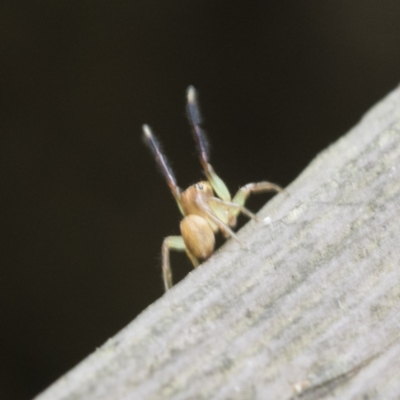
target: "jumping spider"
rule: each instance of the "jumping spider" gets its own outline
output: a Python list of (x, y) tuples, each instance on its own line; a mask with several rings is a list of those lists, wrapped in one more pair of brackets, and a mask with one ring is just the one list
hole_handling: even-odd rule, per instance
[(271, 191), (282, 192), (281, 187), (269, 182), (249, 183), (241, 188), (232, 199), (228, 189), (225, 184), (215, 172), (209, 161), (208, 143), (205, 134), (202, 129), (202, 122), (197, 100), (197, 94), (194, 87), (190, 86), (187, 90), (187, 115), (193, 129), (193, 133), (202, 166), (207, 180), (195, 184), (183, 191), (177, 186), (176, 180), (156, 139), (148, 125), (142, 125), (145, 142), (151, 150), (184, 217), (180, 224), (181, 236), (169, 236), (164, 239), (162, 246), (162, 269), (164, 286), (166, 291), (172, 287), (172, 274), (169, 257), (170, 250), (185, 251), (195, 268), (203, 261), (207, 259), (212, 255), (215, 244), (215, 233), (221, 231), (225, 238), (231, 237), (240, 242), (231, 228), (235, 226), (238, 214), (242, 213), (255, 220), (256, 216), (243, 206), (250, 194)]

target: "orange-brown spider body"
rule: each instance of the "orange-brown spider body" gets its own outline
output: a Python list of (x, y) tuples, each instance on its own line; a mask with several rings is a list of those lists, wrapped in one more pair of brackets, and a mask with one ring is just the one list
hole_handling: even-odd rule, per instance
[(214, 234), (219, 229), (209, 221), (206, 211), (209, 207), (208, 203), (209, 199), (213, 197), (213, 192), (211, 187), (207, 182), (203, 181), (191, 186), (182, 193), (181, 198), (182, 209), (185, 216), (180, 225), (181, 234), (187, 250), (195, 257), (200, 260), (204, 260), (211, 256), (215, 245), (215, 239)]
[(207, 219), (194, 214), (192, 214), (187, 216), (181, 221), (180, 226), (182, 237), (188, 252), (196, 258), (203, 261), (210, 257), (214, 250), (215, 244), (215, 238), (214, 233)]
[(200, 158), (207, 180), (194, 184), (183, 192), (177, 185), (176, 180), (164, 156), (156, 139), (147, 125), (143, 125), (144, 138), (146, 143), (152, 151), (161, 170), (165, 177), (180, 210), (184, 217), (180, 224), (181, 236), (170, 236), (164, 239), (162, 247), (162, 268), (165, 291), (172, 287), (172, 275), (169, 258), (169, 250), (185, 251), (195, 267), (212, 255), (215, 244), (215, 235), (219, 230), (226, 238), (231, 237), (239, 241), (231, 228), (235, 227), (238, 214), (242, 213), (251, 218), (257, 217), (243, 206), (250, 194), (271, 191), (282, 191), (279, 186), (269, 182), (251, 183), (243, 186), (232, 199), (228, 189), (209, 163), (208, 144), (201, 126), (201, 119), (197, 101), (196, 90), (189, 86), (187, 94), (187, 106), (188, 116), (193, 128), (194, 136)]

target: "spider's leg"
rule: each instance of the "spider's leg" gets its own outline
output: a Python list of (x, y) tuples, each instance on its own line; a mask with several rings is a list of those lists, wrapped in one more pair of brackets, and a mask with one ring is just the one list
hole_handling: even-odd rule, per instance
[(181, 251), (185, 251), (192, 262), (195, 268), (199, 265), (198, 261), (194, 256), (190, 254), (186, 247), (182, 236), (169, 236), (164, 239), (162, 246), (162, 270), (164, 286), (166, 291), (173, 286), (172, 276), (172, 272), (170, 264), (170, 260), (169, 256), (170, 250)]
[(166, 158), (161, 149), (161, 146), (148, 125), (142, 125), (143, 137), (146, 144), (152, 152), (161, 171), (164, 176), (171, 191), (175, 199), (182, 214), (184, 215), (181, 202), (181, 191), (177, 184), (174, 174), (167, 161)]
[(194, 256), (187, 250), (186, 249), (186, 253), (188, 257), (191, 261), (193, 265), (194, 268), (197, 268), (200, 264), (199, 260)]
[(215, 197), (211, 197), (208, 201), (212, 210), (214, 211), (217, 216), (222, 215), (228, 220), (229, 226), (236, 226), (236, 217), (240, 212), (248, 217), (252, 219), (257, 220), (257, 216), (249, 210), (242, 205), (232, 202), (224, 201)]
[(237, 241), (241, 246), (243, 248), (247, 249), (247, 247), (237, 236), (227, 224), (219, 219), (213, 212), (209, 210), (205, 210), (205, 212), (208, 218), (220, 229), (222, 233), (226, 238), (231, 237)]
[[(277, 192), (281, 192), (284, 190), (279, 186), (269, 182), (264, 181), (262, 182), (254, 183), (250, 183), (246, 185), (239, 189), (239, 190), (235, 195), (232, 201), (233, 202), (244, 208), (245, 203), (250, 194), (255, 194), (272, 191)], [(239, 213), (242, 209), (233, 210), (232, 217), (235, 218)]]
[(222, 199), (229, 202), (231, 200), (231, 196), (227, 187), (220, 177), (215, 172), (209, 161), (209, 145), (204, 131), (202, 128), (202, 119), (197, 100), (197, 94), (196, 90), (193, 86), (189, 86), (187, 90), (187, 110), (188, 118), (193, 128), (193, 133), (200, 159), (201, 164), (204, 170), (206, 176), (216, 194)]

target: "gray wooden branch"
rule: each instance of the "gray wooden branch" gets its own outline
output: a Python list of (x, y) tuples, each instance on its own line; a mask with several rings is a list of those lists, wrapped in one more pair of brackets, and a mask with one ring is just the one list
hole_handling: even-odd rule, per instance
[(37, 398), (41, 400), (60, 399), (308, 399), (400, 399), (400, 91), (399, 87), (370, 111), (355, 128), (316, 158), (294, 183), (268, 203), (259, 214), (260, 221), (247, 224), (238, 234), (249, 249), (245, 250), (231, 240), (207, 262), (147, 309), (123, 330)]

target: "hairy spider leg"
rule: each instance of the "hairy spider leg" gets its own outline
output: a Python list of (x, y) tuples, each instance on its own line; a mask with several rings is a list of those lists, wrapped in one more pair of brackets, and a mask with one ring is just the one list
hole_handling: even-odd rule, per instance
[(152, 152), (161, 171), (164, 176), (171, 191), (177, 203), (179, 209), (184, 216), (181, 201), (181, 190), (178, 186), (174, 175), (167, 161), (165, 156), (162, 151), (160, 144), (152, 132), (149, 126), (145, 124), (142, 126), (144, 142), (149, 147)]
[(187, 249), (182, 236), (169, 236), (164, 239), (162, 246), (162, 268), (163, 280), (165, 291), (169, 290), (173, 286), (172, 273), (170, 262), (170, 250), (180, 251), (181, 252), (185, 251), (192, 263), (195, 268), (199, 266), (199, 262)]
[(223, 181), (215, 172), (209, 161), (209, 146), (208, 141), (202, 127), (202, 119), (197, 99), (197, 92), (193, 86), (189, 86), (187, 90), (187, 112), (188, 118), (193, 128), (193, 134), (199, 155), (201, 164), (207, 178), (216, 194), (224, 201), (231, 201), (231, 196), (229, 190)]
[(283, 190), (280, 186), (266, 181), (262, 181), (264, 182), (252, 183), (247, 184), (238, 190), (233, 199), (232, 202), (243, 208), (231, 208), (229, 225), (234, 226), (236, 223), (236, 219), (238, 215), (242, 210), (243, 213), (244, 206), (249, 196), (249, 195), (272, 191), (277, 192), (282, 192)]
[(182, 236), (169, 236), (164, 239), (162, 246), (162, 267), (164, 287), (166, 291), (172, 287), (172, 274), (171, 265), (169, 259), (169, 253), (171, 250), (180, 251), (185, 251), (193, 265), (196, 269), (199, 265), (199, 260), (190, 253), (186, 247), (185, 243)]
[(163, 277), (164, 287), (166, 291), (173, 286), (172, 277), (172, 273), (170, 265), (170, 259), (169, 254), (170, 250), (181, 251), (185, 251), (186, 249), (182, 236), (169, 236), (164, 239), (162, 246), (162, 271)]
[(215, 197), (209, 198), (210, 207), (218, 218), (233, 227), (235, 225), (230, 223), (231, 215), (236, 215), (240, 213), (240, 212), (248, 217), (252, 219), (257, 220), (257, 216), (249, 210), (242, 205), (237, 203), (233, 202), (224, 201)]

